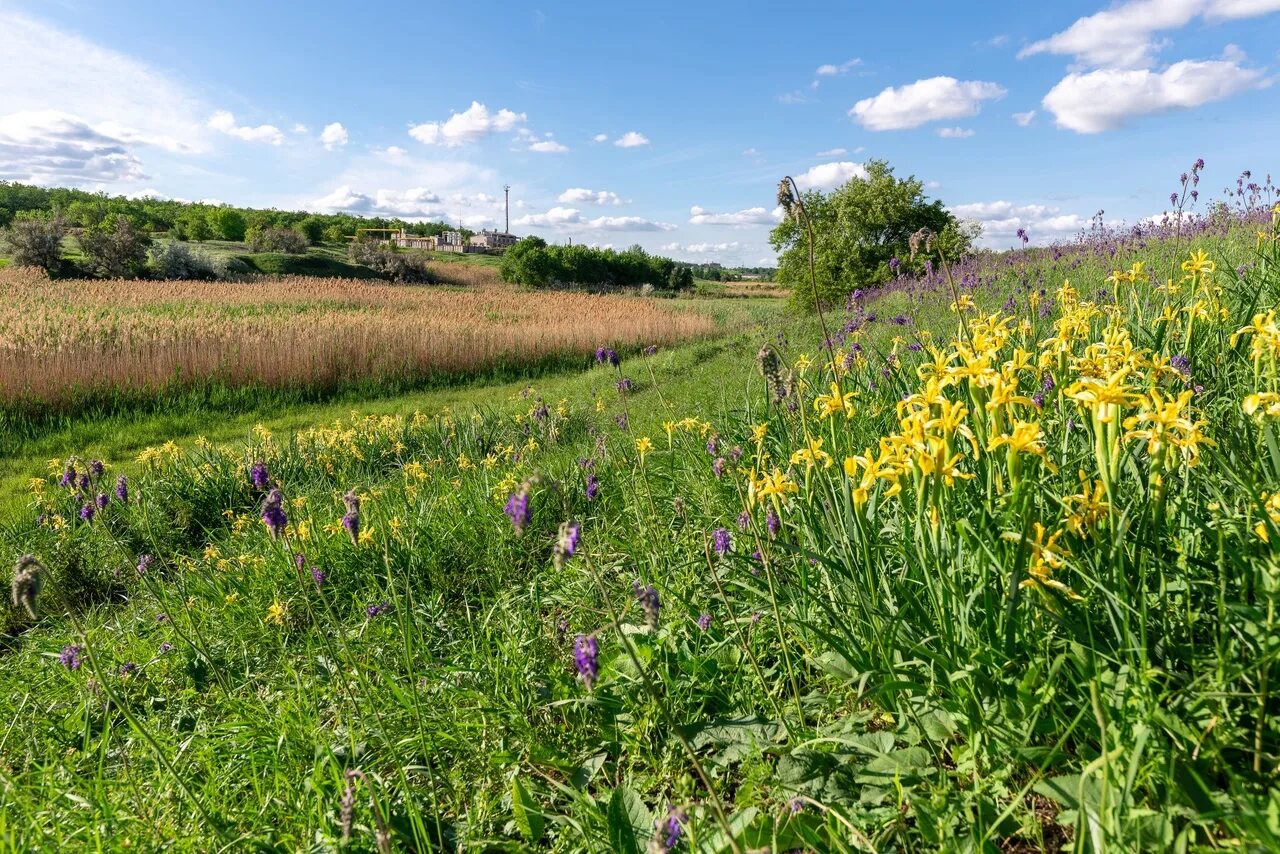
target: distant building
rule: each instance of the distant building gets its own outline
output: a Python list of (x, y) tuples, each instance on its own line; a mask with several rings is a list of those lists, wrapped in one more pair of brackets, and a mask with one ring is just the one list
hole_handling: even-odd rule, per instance
[(473, 235), (470, 239), (471, 246), (477, 247), (489, 252), (501, 252), (518, 242), (519, 238), (508, 232), (500, 232), (495, 229), (494, 231), (485, 230)]
[(431, 236), (423, 236), (411, 234), (402, 229), (392, 238), (395, 245), (402, 248), (427, 249), (436, 249), (436, 238)]

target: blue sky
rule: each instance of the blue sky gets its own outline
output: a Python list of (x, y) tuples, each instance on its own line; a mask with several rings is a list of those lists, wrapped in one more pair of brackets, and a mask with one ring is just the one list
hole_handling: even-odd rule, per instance
[(732, 2), (397, 4), (219, 2), (214, 4), (0, 0), (5, 56), (0, 78), (0, 179), (248, 205), (462, 220), (471, 227), (501, 226), (502, 185), (512, 184), (512, 231), (621, 248), (635, 242), (673, 257), (749, 264), (773, 263), (767, 241), (781, 174), (825, 190), (858, 173), (867, 158), (886, 158), (900, 174), (915, 174), (958, 214), (984, 222), (987, 245), (1008, 246), (1021, 226), (1038, 242), (1069, 236), (1101, 209), (1108, 220), (1134, 221), (1160, 212), (1178, 178), (1197, 156), (1208, 162), (1203, 192), (1211, 197), (1246, 168), (1260, 176), (1274, 167), (1280, 119), (1276, 70), (1280, 65), (1280, 0), (1145, 0), (1035, 4)]

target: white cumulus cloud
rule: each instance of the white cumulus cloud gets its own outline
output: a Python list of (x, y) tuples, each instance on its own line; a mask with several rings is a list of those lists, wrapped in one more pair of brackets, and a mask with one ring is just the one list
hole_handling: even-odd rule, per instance
[(875, 96), (858, 101), (850, 111), (850, 115), (861, 125), (871, 130), (881, 131), (913, 128), (932, 121), (971, 117), (978, 113), (983, 101), (1003, 97), (1007, 91), (997, 83), (982, 81), (961, 81), (952, 77), (940, 76), (921, 80), (898, 87), (888, 87)]
[(1159, 72), (1145, 69), (1102, 69), (1084, 73), (1071, 73), (1055, 85), (1042, 100), (1043, 107), (1054, 115), (1057, 126), (1081, 133), (1096, 133), (1121, 127), (1129, 118), (1181, 108), (1186, 109), (1222, 99), (1265, 84), (1262, 73), (1228, 60), (1180, 61)]
[(538, 153), (564, 153), (570, 150), (568, 147), (552, 139), (545, 139), (532, 143), (527, 150)]
[(138, 181), (146, 178), (141, 162), (120, 139), (89, 125), (75, 116), (51, 110), (22, 111), (0, 117), (0, 179), (42, 185), (68, 184), (78, 186), (90, 184)]
[(981, 223), (983, 230), (981, 241), (984, 245), (995, 247), (1008, 245), (1015, 240), (1018, 229), (1025, 229), (1033, 243), (1042, 244), (1072, 238), (1091, 226), (1091, 218), (1072, 213), (1064, 213), (1059, 207), (1036, 204), (1020, 204), (1003, 200), (950, 206), (951, 212), (960, 219)]
[(794, 178), (798, 186), (802, 190), (810, 189), (829, 190), (840, 186), (855, 178), (864, 179), (869, 175), (863, 164), (847, 161), (838, 161), (817, 165)]
[(1156, 55), (1165, 45), (1165, 41), (1156, 39), (1156, 33), (1182, 28), (1197, 18), (1210, 22), (1250, 18), (1280, 11), (1280, 0), (1131, 0), (1077, 20), (1065, 30), (1026, 46), (1018, 54), (1019, 58), (1045, 53), (1072, 56), (1079, 62), (1091, 66), (1113, 68), (1144, 68), (1155, 64)]
[(609, 138), (607, 134), (603, 133), (599, 133), (592, 137), (593, 142), (600, 143), (607, 142)]
[(560, 194), (557, 200), (563, 203), (571, 204), (622, 205), (622, 199), (614, 192), (602, 190), (598, 191), (585, 188), (569, 188)]
[(338, 122), (334, 122), (325, 126), (322, 131), (320, 138), (322, 143), (326, 149), (333, 151), (345, 146), (349, 140), (349, 136), (348, 132), (342, 124)]
[(626, 148), (645, 146), (650, 144), (650, 140), (643, 134), (636, 131), (628, 131), (616, 140), (614, 144), (619, 147)]
[(475, 142), (492, 133), (508, 133), (527, 122), (527, 115), (503, 108), (492, 114), (485, 105), (474, 100), (468, 109), (460, 113), (455, 112), (444, 122), (434, 121), (411, 126), (409, 132), (412, 137), (423, 144), (456, 147)]
[(815, 155), (819, 158), (832, 158), (846, 155), (848, 152), (847, 148), (837, 147), (820, 152)]
[(958, 127), (942, 127), (937, 130), (938, 136), (942, 138), (967, 138), (972, 137), (975, 133), (974, 129)]
[(436, 219), (446, 217), (448, 213), (439, 195), (424, 188), (416, 188), (400, 191), (388, 189), (381, 189), (372, 194), (355, 191), (347, 184), (336, 188), (330, 193), (310, 202), (309, 209), (330, 213), (345, 213), (394, 216), (412, 219)]
[(769, 211), (762, 207), (753, 207), (734, 212), (716, 213), (708, 211), (698, 206), (692, 206), (691, 211), (690, 224), (697, 225), (710, 225), (740, 227), (746, 227), (754, 225), (773, 225), (782, 218), (779, 210)]
[(273, 145), (281, 145), (284, 141), (284, 135), (277, 126), (269, 124), (254, 126), (238, 125), (233, 114), (229, 111), (221, 110), (214, 113), (206, 122), (209, 127), (220, 132), (248, 142), (263, 142)]
[(1030, 125), (1036, 114), (1036, 110), (1029, 110), (1031, 111), (1013, 113), (1012, 117), (1015, 123), (1022, 127), (1026, 127)]
[(735, 240), (731, 242), (709, 243), (709, 242), (686, 244), (675, 242), (663, 245), (661, 248), (663, 252), (686, 254), (707, 254), (731, 252), (740, 248), (741, 244)]

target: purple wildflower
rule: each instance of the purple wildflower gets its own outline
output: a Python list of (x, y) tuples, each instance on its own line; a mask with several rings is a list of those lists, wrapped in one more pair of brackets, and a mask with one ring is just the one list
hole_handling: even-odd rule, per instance
[(706, 444), (706, 450), (708, 454), (713, 457), (717, 455), (719, 439), (718, 435), (713, 435), (708, 440)]
[(273, 539), (279, 539), (283, 534), (288, 523), (287, 515), (283, 508), (283, 493), (277, 488), (273, 488), (263, 502), (261, 517)]
[(530, 509), (527, 485), (518, 491), (511, 494), (503, 510), (510, 520), (517, 534), (521, 534), (530, 520)]
[(104, 509), (110, 504), (110, 496), (106, 493), (99, 493), (96, 498), (96, 504), (99, 509)]
[(259, 491), (264, 491), (268, 488), (270, 481), (269, 473), (265, 464), (261, 461), (257, 461), (250, 467), (250, 479), (254, 488)]
[(342, 517), (341, 524), (347, 532), (353, 545), (358, 545), (360, 532), (360, 499), (354, 490), (350, 490), (342, 497), (347, 513)]
[(81, 656), (83, 652), (83, 646), (76, 644), (69, 644), (63, 648), (59, 656), (61, 664), (66, 668), (73, 671), (78, 669), (81, 665)]
[(744, 453), (740, 446), (734, 446), (730, 452), (730, 459), (734, 462), (738, 462)]
[(95, 482), (101, 479), (105, 472), (105, 464), (100, 460), (92, 460), (89, 465), (89, 471), (92, 478)]
[(162, 656), (170, 653), (175, 649), (172, 643), (166, 641), (161, 644), (158, 650), (158, 654)]
[(599, 481), (594, 474), (590, 474), (587, 479), (585, 490), (585, 496), (588, 501), (593, 501), (598, 495), (600, 487)]
[(652, 629), (658, 628), (661, 604), (656, 588), (651, 585), (643, 586), (637, 582), (634, 586), (634, 593), (640, 604), (644, 613), (646, 624)]
[(1170, 366), (1185, 377), (1190, 375), (1189, 360), (1187, 356), (1180, 354), (1175, 354), (1170, 359)]
[(555, 563), (558, 568), (563, 562), (575, 554), (580, 540), (580, 526), (574, 522), (565, 522), (560, 527), (558, 539), (555, 548)]
[(633, 381), (628, 378), (624, 377), (618, 380), (614, 385), (618, 392), (623, 393), (631, 392), (634, 387)]
[(657, 345), (650, 345), (644, 348), (643, 353), (646, 356), (652, 356), (656, 354), (657, 350)]
[(697, 624), (700, 630), (704, 632), (708, 630), (712, 622), (712, 616), (708, 613), (703, 612), (699, 617), (697, 621)]
[(574, 647), (574, 653), (575, 663), (579, 674), (588, 690), (591, 690), (598, 675), (599, 665), (598, 659), (599, 651), (598, 643), (595, 637), (591, 635), (579, 635), (575, 638)]
[(611, 348), (602, 347), (597, 348), (596, 355), (596, 361), (600, 364), (607, 364), (613, 367), (617, 367), (621, 364), (617, 352)]
[(730, 551), (732, 543), (730, 532), (725, 527), (720, 527), (715, 529), (712, 535), (712, 547), (716, 554), (722, 556), (726, 554)]
[(82, 492), (87, 492), (91, 485), (91, 480), (88, 473), (82, 473), (77, 480), (77, 488)]
[(776, 537), (780, 528), (780, 520), (776, 513), (770, 508), (766, 514), (766, 528), (770, 538)]
[(68, 462), (60, 481), (60, 485), (65, 488), (70, 488), (75, 485), (77, 477), (77, 473), (73, 463)]
[(83, 506), (79, 512), (80, 518), (86, 522), (91, 522), (95, 516), (96, 510), (95, 504), (88, 503)]
[(725, 459), (722, 457), (717, 457), (713, 462), (712, 467), (713, 473), (717, 478), (721, 478), (723, 475), (727, 464)]
[(143, 554), (139, 556), (137, 567), (137, 574), (145, 576), (154, 560), (153, 556), (149, 554)]
[(372, 604), (366, 607), (366, 613), (369, 618), (375, 618), (387, 613), (392, 609), (390, 603), (384, 601), (376, 604)]
[(127, 480), (124, 475), (120, 475), (117, 480), (115, 488), (115, 493), (118, 500), (123, 503), (127, 503), (129, 493)]
[(667, 852), (673, 851), (679, 843), (682, 833), (682, 824), (688, 820), (684, 813), (673, 807), (669, 807), (667, 816), (658, 820), (659, 830), (665, 830), (666, 835), (663, 841), (664, 846), (663, 850)]
[(321, 588), (327, 580), (328, 574), (323, 570), (319, 568), (313, 567), (310, 572), (312, 578), (317, 588)]
[(620, 413), (615, 416), (615, 421), (620, 431), (628, 431), (629, 427), (629, 420), (626, 413)]
[(740, 531), (746, 531), (750, 523), (750, 516), (748, 512), (744, 511), (737, 516), (737, 524)]
[(138, 669), (138, 665), (133, 662), (126, 662), (120, 666), (119, 671), (120, 676), (126, 678), (134, 674)]

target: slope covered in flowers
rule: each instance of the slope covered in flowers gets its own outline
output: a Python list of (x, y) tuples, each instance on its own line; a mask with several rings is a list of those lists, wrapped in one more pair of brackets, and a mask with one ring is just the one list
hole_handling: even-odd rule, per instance
[(14, 724), (0, 747), (0, 837), (15, 847), (145, 846), (159, 834), (188, 849), (252, 843), (285, 848), (548, 848), (556, 850), (850, 850), (1239, 847), (1262, 850), (1280, 843), (1275, 775), (1280, 756), (1276, 611), (1280, 588), (1280, 411), (1278, 210), (1228, 241), (1176, 237), (1102, 275), (1040, 287), (1008, 278), (854, 300), (831, 339), (807, 346), (756, 337), (758, 374), (739, 374), (741, 406), (725, 411), (683, 411), (650, 368), (675, 355), (660, 351), (625, 361), (601, 347), (596, 396), (572, 401), (528, 395), (516, 410), (352, 418), (282, 437), (261, 429), (245, 446), (168, 445), (145, 452), (133, 479), (81, 459), (52, 461), (50, 476), (32, 484), (31, 517), (3, 531), (6, 549), (33, 556), (17, 573), (0, 713)]

